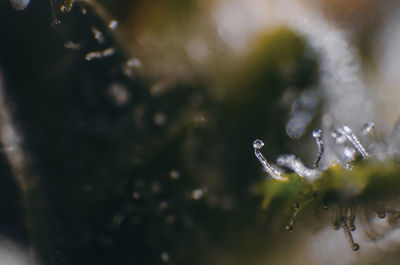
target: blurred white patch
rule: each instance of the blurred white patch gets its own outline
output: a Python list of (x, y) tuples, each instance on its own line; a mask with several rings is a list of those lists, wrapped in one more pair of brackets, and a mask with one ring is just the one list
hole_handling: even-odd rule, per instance
[(383, 132), (389, 135), (393, 124), (398, 119), (400, 112), (400, 92), (399, 88), (400, 78), (400, 55), (399, 51), (400, 43), (400, 15), (399, 11), (400, 7), (392, 7), (392, 12), (386, 16), (386, 20), (380, 33), (377, 37), (377, 41), (374, 50), (374, 59), (377, 63), (377, 73), (371, 73), (371, 82), (376, 88), (373, 95), (378, 103), (376, 107), (377, 127), (387, 129)]
[(129, 67), (140, 68), (142, 65), (141, 61), (137, 58), (132, 58), (130, 59), (126, 62), (126, 65)]
[(129, 59), (123, 64), (122, 71), (124, 75), (128, 77), (132, 77), (133, 76), (135, 71), (138, 69), (142, 67), (142, 63), (140, 59), (134, 57)]
[(289, 137), (296, 139), (298, 139), (302, 137), (307, 127), (311, 121), (315, 114), (315, 110), (317, 105), (319, 101), (319, 97), (318, 93), (316, 89), (309, 89), (302, 92), (298, 98), (294, 101), (291, 107), (290, 116), (289, 120), (286, 126), (286, 131)]
[(116, 29), (118, 25), (118, 21), (114, 20), (111, 20), (108, 25), (109, 29), (114, 30)]
[(10, 0), (11, 6), (15, 9), (20, 11), (26, 9), (30, 2), (30, 0)]
[(376, 59), (378, 63), (380, 72), (386, 82), (394, 83), (398, 84), (400, 81), (400, 55), (399, 51), (400, 39), (400, 12), (394, 12), (393, 15), (388, 17), (386, 25), (380, 37), (376, 47)]
[(194, 40), (190, 40), (186, 47), (187, 54), (194, 60), (201, 63), (202, 62), (206, 61), (205, 60), (208, 56), (210, 52), (205, 42), (200, 39), (192, 39)]
[(37, 264), (37, 263), (33, 261), (32, 256), (31, 258), (28, 252), (28, 251), (23, 249), (13, 242), (4, 238), (0, 238), (0, 264), (3, 265), (33, 265)]
[(347, 244), (347, 240), (342, 229), (336, 230), (333, 229), (332, 226), (328, 226), (314, 235), (309, 238), (308, 243), (309, 247), (310, 255), (316, 264), (343, 265), (353, 263), (357, 258), (357, 253), (352, 251), (349, 244)]
[[(363, 78), (358, 50), (352, 45), (346, 33), (328, 19), (320, 9), (317, 1), (279, 0), (260, 1), (256, 0), (235, 0), (231, 1), (221, 0), (216, 5), (212, 13), (219, 35), (227, 45), (237, 51), (242, 51), (259, 36), (268, 30), (279, 25), (287, 26), (307, 40), (309, 47), (319, 55), (320, 77), (320, 94), (324, 101), (324, 107), (323, 112), (330, 115), (333, 123), (341, 125), (347, 124), (357, 133), (365, 123), (373, 120), (372, 99)], [(303, 115), (291, 119), (286, 128), (289, 135), (294, 138), (299, 138), (304, 132), (305, 127), (313, 115)], [(335, 155), (328, 149), (324, 156), (324, 164), (328, 165), (334, 161)], [(330, 128), (322, 127), (324, 134), (329, 132)]]
[(204, 195), (205, 194), (205, 190), (201, 189), (196, 189), (192, 191), (191, 195), (192, 199), (197, 200), (201, 199)]
[(400, 227), (393, 227), (393, 223), (390, 222), (388, 217), (382, 219), (377, 217), (372, 216), (370, 220), (370, 225), (361, 224), (356, 218), (356, 224), (357, 230), (352, 233), (355, 242), (360, 245), (360, 249), (356, 252), (352, 251), (348, 242), (342, 229), (334, 230), (330, 225), (315, 234), (308, 237), (306, 247), (309, 251), (309, 255), (314, 262), (309, 264), (351, 265), (349, 264), (367, 264), (376, 263), (383, 259), (387, 252), (395, 252), (399, 250), (400, 246)]
[(94, 28), (93, 26), (92, 31), (94, 37), (98, 42), (99, 43), (103, 43), (105, 39), (104, 40), (104, 36), (102, 32), (95, 27)]
[(178, 170), (171, 170), (169, 175), (171, 179), (175, 179), (174, 180), (179, 178), (180, 176), (180, 174)]
[(372, 116), (371, 101), (367, 94), (367, 90), (361, 74), (360, 64), (360, 60), (357, 49), (351, 45), (345, 33), (327, 19), (313, 0), (310, 5), (302, 5), (297, 1), (280, 1), (280, 8), (287, 11), (280, 13), (287, 15), (290, 27), (308, 40), (310, 47), (319, 53), (319, 60), (321, 80), (320, 82), (323, 95), (327, 102), (325, 111), (331, 115), (336, 122), (343, 124), (348, 124), (358, 131), (366, 122), (370, 121)]
[(170, 260), (169, 254), (168, 253), (164, 251), (164, 252), (161, 253), (161, 260), (165, 262), (169, 262)]
[(72, 41), (68, 41), (64, 43), (64, 47), (68, 49), (77, 50), (79, 50), (81, 47), (82, 46), (78, 43)]
[(154, 114), (153, 119), (155, 124), (159, 126), (161, 126), (165, 125), (166, 121), (167, 121), (167, 117), (166, 117), (165, 113), (161, 112), (158, 112)]
[(90, 61), (94, 59), (100, 59), (114, 55), (116, 51), (115, 48), (111, 47), (101, 51), (96, 51), (90, 52), (85, 55), (85, 60)]
[(120, 106), (122, 106), (126, 105), (129, 101), (131, 96), (127, 88), (124, 84), (118, 83), (113, 83), (108, 89), (108, 94), (113, 98), (115, 103)]
[(214, 9), (212, 15), (217, 25), (219, 35), (225, 42), (228, 45), (235, 50), (239, 51), (246, 47), (257, 35), (267, 28), (278, 25), (281, 21), (277, 16), (278, 12), (275, 8), (273, 1), (243, 0), (225, 0), (219, 1)]
[(162, 79), (162, 80), (155, 82), (150, 88), (150, 94), (153, 96), (160, 96), (169, 90), (173, 84), (174, 83), (170, 80), (166, 79)]

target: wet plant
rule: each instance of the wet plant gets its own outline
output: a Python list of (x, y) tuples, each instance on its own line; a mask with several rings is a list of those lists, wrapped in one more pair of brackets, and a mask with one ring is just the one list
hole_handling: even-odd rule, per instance
[[(264, 170), (272, 179), (265, 181), (259, 188), (259, 192), (263, 197), (263, 207), (267, 208), (273, 203), (283, 202), (286, 208), (293, 204), (293, 212), (285, 229), (292, 232), (297, 218), (302, 210), (307, 207), (316, 209), (331, 208), (333, 217), (333, 228), (337, 230), (342, 228), (353, 251), (357, 251), (360, 247), (353, 239), (352, 232), (356, 231), (356, 218), (361, 216), (368, 221), (362, 225), (373, 227), (371, 213), (380, 218), (388, 218), (395, 229), (400, 223), (398, 210), (385, 207), (387, 202), (397, 198), (400, 185), (400, 167), (398, 163), (399, 147), (394, 139), (397, 133), (395, 128), (389, 139), (381, 140), (370, 135), (376, 135), (373, 123), (367, 123), (361, 131), (361, 140), (348, 126), (332, 127), (329, 133), (324, 134), (331, 140), (327, 146), (321, 137), (321, 129), (313, 132), (317, 146), (317, 156), (314, 163), (313, 168), (309, 168), (293, 155), (282, 155), (277, 158), (276, 162), (280, 167), (269, 164), (260, 152), (263, 142), (255, 139), (253, 145), (256, 156), (263, 166)], [(322, 167), (318, 165), (326, 148), (331, 148), (335, 150), (336, 158), (334, 162), (327, 164)], [(281, 167), (286, 167), (291, 173), (285, 173)], [(397, 123), (394, 128), (398, 127)]]

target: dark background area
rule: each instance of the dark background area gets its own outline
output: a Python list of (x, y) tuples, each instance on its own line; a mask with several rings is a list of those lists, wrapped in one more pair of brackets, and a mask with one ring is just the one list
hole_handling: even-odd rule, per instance
[[(198, 76), (195, 82), (177, 83), (161, 97), (154, 97), (148, 92), (152, 81), (138, 76), (134, 78), (126, 77), (121, 69), (128, 57), (121, 47), (130, 43), (116, 43), (115, 38), (107, 33), (105, 20), (88, 6), (86, 15), (82, 14), (77, 4), (68, 14), (59, 14), (62, 24), (52, 29), (50, 7), (47, 1), (33, 1), (24, 12), (13, 10), (7, 1), (0, 1), (0, 68), (3, 74), (7, 98), (14, 120), (22, 135), (24, 152), (33, 162), (33, 171), (40, 176), (36, 192), (43, 198), (46, 208), (41, 214), (47, 221), (48, 237), (52, 250), (42, 260), (50, 264), (244, 264), (262, 256), (269, 243), (284, 226), (279, 218), (262, 211), (260, 200), (251, 190), (264, 176), (252, 150), (252, 140), (262, 137), (267, 144), (266, 157), (272, 157), (289, 151), (294, 141), (289, 141), (284, 129), (289, 110), (278, 102), (287, 87), (296, 86), (296, 92), (315, 84), (317, 78), (315, 58), (305, 54), (305, 42), (286, 29), (281, 29), (266, 36), (241, 74), (226, 82), (226, 87), (235, 84), (235, 88), (223, 101), (217, 100), (207, 87), (206, 77)], [(26, 228), (20, 194), (11, 173), (5, 155), (0, 152), (0, 233), (29, 247), (29, 233)], [(130, 9), (137, 6), (132, 2), (117, 1), (105, 6), (122, 24)], [(121, 107), (109, 95), (109, 87), (116, 83), (126, 86), (131, 96), (129, 102)], [(86, 53), (115, 46), (117, 52), (111, 57), (89, 61), (85, 60)], [(296, 61), (296, 69), (289, 79), (274, 66), (285, 60)], [(95, 26), (104, 33), (105, 43), (97, 43), (90, 28)], [(154, 122), (154, 115), (162, 112), (168, 119), (162, 126)], [(71, 40), (82, 45), (80, 50), (65, 49), (64, 43)], [(205, 195), (199, 199), (193, 198), (193, 191), (200, 189)], [(173, 169), (180, 173), (176, 180), (170, 176)], [(196, 98), (201, 98), (200, 103), (194, 104)]]

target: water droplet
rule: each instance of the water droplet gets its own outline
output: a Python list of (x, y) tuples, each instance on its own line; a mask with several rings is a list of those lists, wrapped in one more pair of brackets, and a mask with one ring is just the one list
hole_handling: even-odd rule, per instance
[(165, 125), (165, 124), (167, 120), (167, 119), (166, 115), (162, 112), (158, 112), (154, 114), (153, 119), (155, 124), (159, 126), (161, 126)]
[(129, 67), (140, 68), (142, 66), (142, 62), (137, 58), (132, 58), (130, 59), (126, 62), (127, 67), (128, 66)]
[(113, 83), (108, 89), (108, 94), (113, 98), (116, 105), (123, 106), (127, 104), (129, 102), (130, 98), (130, 93), (129, 93), (127, 88), (124, 84), (118, 83)]
[(134, 199), (139, 199), (140, 198), (140, 194), (138, 192), (134, 192), (133, 191), (132, 196)]
[(375, 124), (372, 122), (367, 122), (369, 123), (365, 124), (362, 130), (361, 135), (364, 136), (368, 135), (373, 133), (375, 129)]
[(175, 179), (174, 180), (179, 178), (180, 176), (180, 175), (179, 171), (175, 170), (172, 170), (169, 175), (171, 179)]
[(264, 145), (264, 144), (261, 140), (257, 139), (253, 142), (253, 147), (256, 149), (261, 149)]
[(161, 260), (164, 262), (169, 262), (170, 260), (169, 254), (168, 253), (164, 251), (164, 252), (161, 253)]
[(164, 210), (168, 208), (168, 203), (166, 201), (162, 201), (161, 203), (160, 201), (159, 208), (160, 210)]
[(142, 62), (137, 58), (132, 58), (128, 60), (123, 64), (122, 71), (124, 75), (128, 77), (132, 77), (134, 72), (134, 69), (137, 69), (141, 67), (142, 66)]
[(98, 59), (102, 58), (102, 53), (98, 51), (93, 51), (95, 52), (90, 52), (85, 55), (85, 59), (88, 61), (90, 61), (94, 59)]
[(338, 132), (336, 131), (332, 131), (331, 133), (331, 137), (335, 139), (336, 144), (344, 144), (346, 141), (346, 137)]
[(348, 147), (344, 147), (343, 149), (343, 153), (344, 157), (348, 160), (345, 162), (353, 161), (355, 157), (356, 151), (354, 148)]
[(351, 248), (352, 248), (353, 251), (358, 251), (360, 247), (359, 248), (359, 244), (355, 243), (354, 243)]
[(294, 229), (294, 227), (290, 225), (287, 225), (285, 228), (286, 231), (293, 231)]
[(309, 89), (302, 92), (299, 96), (293, 103), (291, 107), (291, 111), (289, 120), (286, 126), (286, 131), (289, 137), (294, 139), (298, 139), (302, 137), (304, 133), (306, 128), (311, 121), (315, 114), (315, 109), (319, 101), (319, 95), (316, 89)]
[(116, 51), (115, 48), (111, 47), (109, 48), (108, 48), (104, 50), (103, 49), (102, 56), (105, 57), (106, 57), (114, 55), (115, 51)]
[(76, 43), (72, 41), (68, 41), (64, 43), (64, 47), (68, 49), (75, 50), (79, 50), (81, 47), (82, 46), (78, 43)]
[(204, 193), (205, 192), (201, 189), (197, 189), (193, 190), (191, 195), (192, 199), (197, 200), (198, 200), (203, 197)]
[(305, 130), (306, 123), (304, 119), (303, 119), (293, 118), (295, 119), (290, 119), (286, 126), (286, 132), (288, 136), (294, 139), (299, 139), (304, 134)]
[(297, 100), (297, 102), (302, 108), (312, 110), (316, 107), (319, 101), (319, 97), (318, 90), (314, 89), (309, 89), (302, 92)]
[(70, 12), (72, 8), (74, 1), (75, 0), (64, 0), (64, 3), (62, 4), (60, 9), (62, 13), (63, 12), (66, 13), (66, 12)]
[(61, 21), (56, 18), (54, 18), (51, 23), (51, 25), (54, 29), (55, 28), (62, 23), (61, 22)]
[(111, 30), (115, 30), (116, 29), (118, 25), (118, 21), (114, 20), (111, 20), (108, 25), (108, 26)]
[(259, 141), (258, 139), (253, 142), (253, 146), (255, 155), (259, 161), (262, 165), (264, 169), (272, 178), (283, 181), (287, 181), (287, 177), (283, 176), (281, 170), (270, 165), (262, 154), (261, 154), (260, 150), (263, 146), (264, 144), (260, 139)]
[(319, 128), (318, 130), (315, 130), (312, 132), (312, 136), (315, 138), (321, 137), (321, 131)]
[(29, 5), (30, 1), (31, 0), (10, 0), (11, 6), (15, 9), (21, 11), (25, 9)]
[(96, 51), (90, 52), (85, 55), (85, 59), (88, 61), (90, 61), (94, 59), (100, 59), (106, 57), (112, 56), (115, 52), (115, 48), (114, 48), (110, 47), (112, 48), (108, 48), (102, 51)]
[(95, 27), (92, 27), (92, 32), (94, 37), (98, 42), (99, 43), (103, 43), (104, 41), (104, 36), (102, 32)]

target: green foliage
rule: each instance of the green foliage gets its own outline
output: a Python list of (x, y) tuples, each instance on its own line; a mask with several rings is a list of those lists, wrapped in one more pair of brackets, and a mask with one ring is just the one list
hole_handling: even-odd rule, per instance
[(283, 207), (288, 207), (294, 203), (298, 203), (313, 199), (310, 205), (317, 207), (322, 207), (327, 204), (340, 203), (338, 204), (355, 203), (367, 207), (371, 207), (374, 203), (389, 199), (398, 194), (400, 187), (400, 167), (397, 161), (371, 162), (369, 161), (356, 164), (351, 171), (347, 171), (338, 165), (334, 165), (327, 169), (318, 180), (311, 182), (307, 182), (296, 174), (289, 175), (289, 180), (285, 182), (269, 180), (262, 181), (257, 188), (257, 193), (263, 197), (263, 208), (268, 209), (271, 204), (279, 204)]

